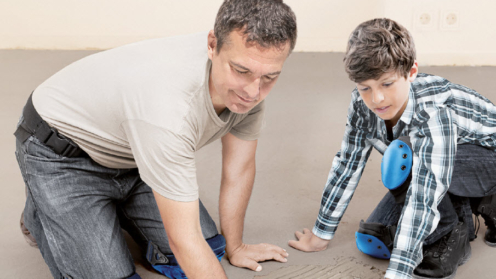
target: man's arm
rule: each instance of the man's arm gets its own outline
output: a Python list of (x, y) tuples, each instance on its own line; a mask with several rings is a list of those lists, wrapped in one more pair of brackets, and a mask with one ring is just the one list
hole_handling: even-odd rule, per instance
[(207, 243), (202, 235), (199, 218), (199, 201), (187, 202), (181, 202), (168, 199), (153, 191), (162, 219), (163, 223), (169, 239), (169, 243), (173, 253), (182, 269), (189, 278), (209, 278), (213, 279), (222, 278), (227, 278), (218, 260)]
[(248, 245), (243, 243), (242, 239), (245, 214), (251, 194), (255, 175), (255, 156), (257, 144), (257, 140), (251, 141), (242, 140), (229, 133), (222, 138), (223, 149), (222, 154), (223, 158), (221, 187), (219, 205), (221, 228), (223, 234), (226, 239), (226, 250), (227, 256), (232, 264), (239, 267), (246, 267), (256, 271), (260, 271), (261, 267), (257, 262), (274, 259), (281, 262), (285, 262), (288, 255), (285, 250), (277, 246), (269, 244)]
[(199, 213), (198, 189), (196, 176), (195, 153), (195, 141), (186, 135), (172, 131), (163, 127), (138, 119), (126, 120), (122, 125), (132, 150), (142, 180), (153, 189), (154, 196), (168, 237), (171, 248), (181, 267), (189, 278), (227, 278), (216, 257), (202, 235)]

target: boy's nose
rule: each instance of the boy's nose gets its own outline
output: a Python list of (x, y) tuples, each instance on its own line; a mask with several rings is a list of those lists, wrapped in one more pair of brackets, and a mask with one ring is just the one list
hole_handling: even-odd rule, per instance
[(384, 100), (384, 96), (381, 91), (377, 91), (373, 93), (372, 98), (372, 102), (375, 104), (379, 104)]

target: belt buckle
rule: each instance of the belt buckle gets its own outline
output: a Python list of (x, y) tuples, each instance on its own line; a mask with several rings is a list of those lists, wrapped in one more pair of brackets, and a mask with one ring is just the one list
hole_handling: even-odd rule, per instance
[(79, 148), (76, 144), (69, 140), (67, 140), (68, 145), (62, 153), (61, 155), (65, 157), (72, 157), (76, 155), (79, 150)]

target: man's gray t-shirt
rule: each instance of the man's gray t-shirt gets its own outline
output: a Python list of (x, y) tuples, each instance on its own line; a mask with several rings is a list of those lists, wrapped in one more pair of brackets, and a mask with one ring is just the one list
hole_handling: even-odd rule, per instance
[(207, 55), (207, 32), (192, 35), (148, 40), (123, 46), (86, 57), (66, 67), (39, 86), (33, 94), (33, 104), (42, 118), (61, 133), (74, 141), (98, 163), (109, 168), (138, 168), (143, 181), (164, 197), (179, 201), (192, 201), (198, 199), (198, 191), (195, 162), (195, 151), (230, 132), (242, 140), (256, 140), (260, 134), (264, 112), (263, 102), (245, 114), (234, 114), (227, 109), (217, 116), (210, 98), (208, 82), (211, 63)]

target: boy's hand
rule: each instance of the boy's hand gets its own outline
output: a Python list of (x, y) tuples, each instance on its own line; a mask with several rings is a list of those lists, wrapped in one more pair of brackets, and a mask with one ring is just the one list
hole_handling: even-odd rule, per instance
[(304, 227), (303, 232), (297, 231), (296, 230), (295, 235), (298, 240), (291, 240), (287, 243), (294, 248), (306, 252), (315, 252), (322, 251), (326, 249), (328, 245), (330, 240), (322, 239), (316, 236), (308, 229)]
[(260, 262), (270, 260), (275, 260), (281, 262), (287, 262), (288, 253), (283, 249), (275, 245), (263, 243), (255, 245), (243, 244), (231, 251), (226, 249), (228, 259), (232, 265), (239, 267), (245, 267), (250, 269), (254, 271), (262, 271), (262, 266), (257, 263)]

